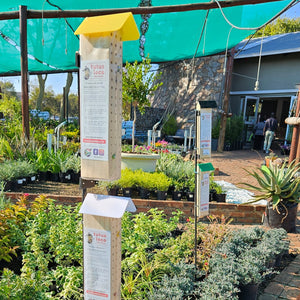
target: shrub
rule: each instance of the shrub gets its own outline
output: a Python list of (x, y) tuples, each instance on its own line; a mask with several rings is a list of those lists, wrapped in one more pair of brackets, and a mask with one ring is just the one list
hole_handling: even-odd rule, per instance
[(175, 135), (176, 132), (178, 128), (177, 122), (175, 116), (173, 115), (168, 114), (167, 116), (167, 120), (164, 124), (162, 128), (162, 134), (165, 135)]

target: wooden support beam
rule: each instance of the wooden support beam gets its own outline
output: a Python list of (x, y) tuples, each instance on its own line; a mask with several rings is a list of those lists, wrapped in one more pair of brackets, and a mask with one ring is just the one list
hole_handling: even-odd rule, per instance
[(228, 55), (228, 57), (226, 65), (225, 84), (224, 89), (223, 112), (221, 116), (220, 129), (218, 144), (218, 148), (217, 151), (219, 152), (223, 152), (224, 146), (226, 128), (226, 124), (227, 120), (229, 103), (230, 91), (231, 87), (232, 75), (235, 48), (232, 48)]
[[(298, 124), (294, 126), (293, 131), (291, 143), (290, 153), (289, 156), (289, 163), (290, 163), (295, 160), (297, 161), (295, 162), (299, 162), (300, 156), (300, 137), (299, 139), (300, 133), (300, 124)], [(299, 116), (300, 114), (300, 90), (298, 91), (297, 104), (296, 109), (295, 116)]]
[(22, 112), (22, 120), (23, 132), (24, 136), (27, 140), (30, 138), (29, 119), (29, 111), (28, 88), (28, 61), (27, 38), (27, 6), (20, 6), (20, 37), (21, 59), (21, 90)]
[[(133, 14), (152, 14), (159, 13), (180, 12), (198, 10), (204, 10), (217, 9), (219, 5), (215, 2), (208, 2), (204, 3), (199, 3), (176, 5), (161, 6), (141, 7), (124, 8), (104, 9), (76, 10), (32, 10), (28, 10), (28, 19), (51, 18), (73, 18), (86, 17), (97, 16), (120, 13), (130, 12)], [(224, 8), (245, 5), (253, 5), (279, 1), (281, 0), (226, 0), (219, 2), (221, 7)], [(17, 19), (19, 18), (19, 12), (15, 11), (16, 12), (4, 12), (0, 13), (0, 20)]]

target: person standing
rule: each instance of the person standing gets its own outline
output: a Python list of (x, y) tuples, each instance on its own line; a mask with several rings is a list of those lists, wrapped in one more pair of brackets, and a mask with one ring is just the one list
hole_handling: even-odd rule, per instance
[(271, 146), (271, 144), (275, 135), (275, 131), (276, 131), (278, 127), (278, 123), (276, 119), (275, 120), (275, 116), (274, 112), (272, 112), (269, 118), (266, 120), (265, 125), (263, 131), (264, 137), (264, 149), (263, 147), (264, 152), (268, 154)]
[(264, 138), (264, 129), (265, 123), (263, 119), (262, 119), (254, 126), (253, 131), (254, 136), (253, 149), (256, 150), (262, 150), (263, 146)]

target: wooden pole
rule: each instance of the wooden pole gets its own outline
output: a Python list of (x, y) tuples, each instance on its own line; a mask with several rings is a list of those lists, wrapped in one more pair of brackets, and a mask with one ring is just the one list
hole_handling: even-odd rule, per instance
[[(159, 13), (180, 12), (196, 10), (205, 10), (216, 9), (219, 7), (216, 2), (206, 2), (204, 3), (199, 3), (176, 5), (160, 6), (138, 7), (125, 8), (103, 9), (77, 10), (28, 10), (28, 19), (51, 18), (72, 18), (87, 17), (104, 15), (120, 13), (130, 12), (133, 14), (150, 14)], [(245, 5), (251, 5), (267, 3), (281, 1), (279, 0), (227, 0), (218, 2), (222, 8), (238, 6)], [(17, 19), (19, 18), (19, 12), (2, 12), (0, 15), (0, 20)]]
[(27, 7), (21, 5), (19, 10), (20, 12), (20, 37), (21, 59), (21, 90), (22, 112), (22, 119), (23, 133), (25, 138), (28, 139), (30, 138), (29, 119), (29, 112), (28, 89), (28, 61), (27, 38)]
[(225, 84), (224, 91), (223, 112), (221, 116), (220, 129), (218, 144), (218, 148), (217, 151), (219, 152), (223, 152), (226, 128), (226, 124), (228, 112), (229, 102), (229, 96), (231, 87), (232, 75), (234, 56), (235, 48), (234, 49), (233, 47), (229, 53), (226, 65)]
[[(300, 125), (298, 124), (299, 125), (294, 125), (292, 138), (290, 152), (289, 159), (289, 163), (296, 159), (298, 161), (299, 161), (300, 151), (300, 144), (299, 146), (300, 140), (299, 136), (300, 134)], [(300, 111), (300, 91), (298, 91), (297, 103), (295, 116), (297, 116), (298, 118)]]

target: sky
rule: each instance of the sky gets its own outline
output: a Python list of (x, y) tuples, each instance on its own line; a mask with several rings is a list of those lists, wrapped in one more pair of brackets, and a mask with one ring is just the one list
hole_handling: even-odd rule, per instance
[[(53, 90), (55, 94), (62, 94), (63, 92), (63, 87), (65, 86), (67, 77), (67, 73), (62, 73), (64, 74), (49, 74), (47, 79), (46, 82), (46, 89), (51, 89)], [(4, 82), (8, 81), (13, 83), (16, 91), (21, 93), (21, 80), (20, 76), (8, 77), (1, 77), (0, 75), (0, 81)], [(70, 93), (76, 94), (78, 93), (77, 82), (77, 74), (73, 72), (73, 80), (72, 85), (70, 89)], [(36, 75), (31, 75), (29, 81), (29, 90), (31, 85), (34, 86), (38, 86), (38, 80)]]
[[(47, 79), (46, 82), (46, 89), (51, 89), (53, 90), (55, 94), (62, 94), (63, 92), (63, 87), (65, 86), (67, 75), (66, 73), (62, 74), (49, 74)], [(295, 18), (300, 18), (300, 3), (298, 3), (291, 8), (280, 16), (280, 17)], [(3, 81), (9, 81), (13, 83), (17, 92), (21, 92), (21, 85), (20, 87), (21, 78), (19, 77), (1, 77), (0, 75), (0, 80)], [(77, 74), (73, 74), (73, 82), (71, 87), (70, 90), (71, 93), (77, 94)], [(37, 85), (38, 83), (37, 76), (30, 76), (30, 80), (29, 85)]]
[(295, 18), (299, 18), (300, 16), (300, 3), (299, 3), (295, 5), (283, 14), (282, 15), (281, 17)]

